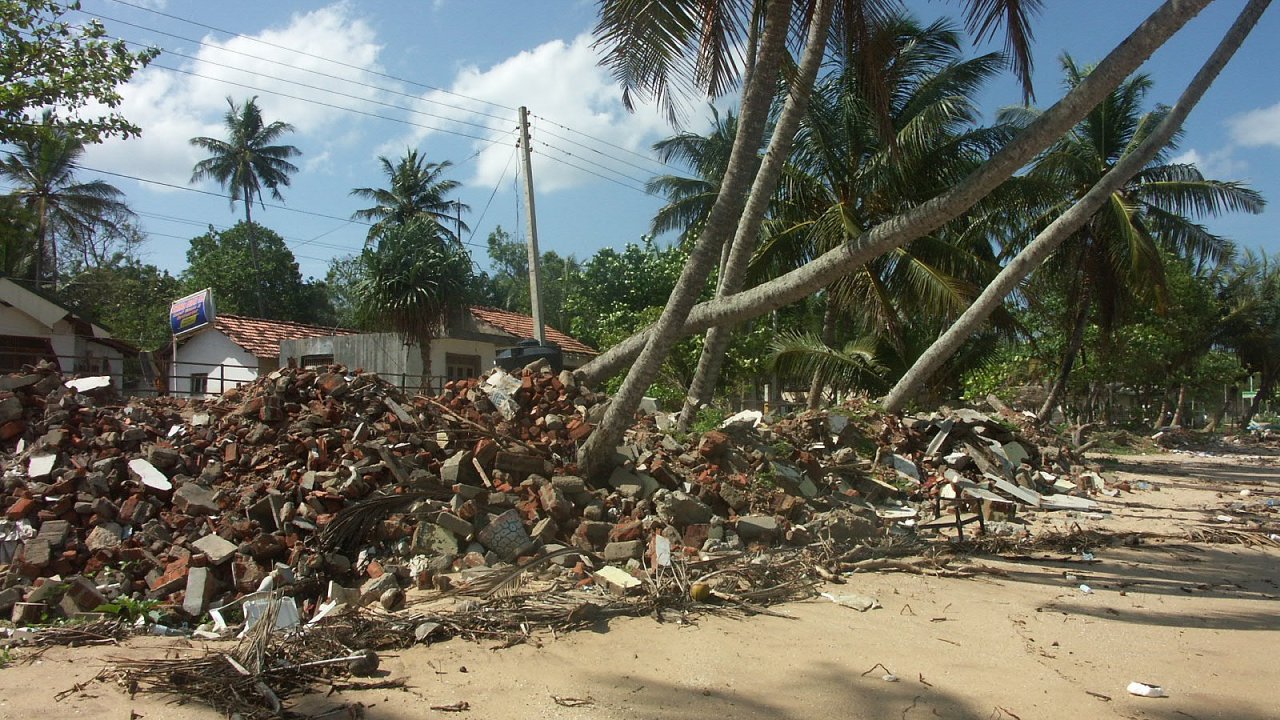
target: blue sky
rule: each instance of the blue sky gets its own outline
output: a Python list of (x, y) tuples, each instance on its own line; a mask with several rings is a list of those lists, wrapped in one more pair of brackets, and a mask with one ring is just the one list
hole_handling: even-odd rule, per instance
[[(91, 148), (83, 164), (125, 191), (149, 238), (142, 254), (146, 260), (176, 273), (183, 269), (188, 241), (209, 226), (227, 227), (242, 217), (213, 184), (189, 186), (191, 165), (202, 157), (186, 140), (197, 135), (219, 136), (228, 94), (238, 101), (255, 94), (267, 120), (285, 120), (298, 129), (285, 140), (304, 152), (282, 208), (272, 201), (253, 218), (283, 235), (296, 254), (304, 276), (323, 276), (330, 258), (359, 251), (368, 228), (347, 218), (366, 204), (348, 195), (352, 188), (384, 185), (377, 156), (396, 158), (413, 146), (433, 161), (453, 161), (449, 176), (464, 184), (456, 198), (469, 205), (473, 257), (485, 264), (484, 240), (498, 224), (522, 237), (526, 221), (516, 183), (515, 108), (525, 104), (533, 115), (534, 174), (541, 248), (585, 258), (603, 246), (619, 246), (642, 236), (661, 201), (642, 192), (643, 181), (665, 169), (647, 151), (653, 142), (672, 133), (657, 111), (625, 112), (618, 91), (590, 48), (596, 3), (579, 0), (527, 2), (484, 0), (382, 0), (376, 3), (295, 1), (85, 0), (83, 17), (98, 16), (112, 35), (167, 50), (124, 89), (124, 114), (143, 128), (143, 137)], [(1280, 87), (1274, 58), (1280, 47), (1280, 10), (1269, 12), (1189, 120), (1179, 153), (1216, 178), (1247, 180), (1273, 202), (1280, 200)], [(1082, 63), (1096, 61), (1159, 4), (1154, 0), (1050, 0), (1036, 24), (1036, 104), (1046, 107), (1061, 95), (1057, 57), (1066, 50)], [(1244, 0), (1219, 0), (1162, 49), (1144, 68), (1156, 81), (1151, 101), (1172, 103), (1242, 6)], [(1210, 220), (1210, 228), (1247, 246), (1280, 253), (1274, 206), (1262, 215)], [(982, 95), (987, 114), (1020, 99), (1016, 85), (1006, 76)], [(913, 0), (908, 4), (923, 17), (954, 12), (956, 4)], [(700, 131), (707, 113), (696, 113), (688, 126)]]

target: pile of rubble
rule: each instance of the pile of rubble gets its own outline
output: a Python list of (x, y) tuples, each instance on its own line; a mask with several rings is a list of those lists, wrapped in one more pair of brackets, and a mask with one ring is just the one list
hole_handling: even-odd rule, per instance
[(639, 419), (619, 450), (617, 470), (599, 482), (578, 475), (575, 452), (607, 408), (608, 398), (578, 385), (572, 376), (535, 363), (515, 376), (503, 373), (452, 382), (438, 398), (407, 398), (377, 376), (336, 366), (321, 371), (283, 369), (210, 402), (169, 399), (121, 400), (95, 378), (65, 380), (50, 366), (0, 378), (0, 570), (0, 612), (9, 612), (15, 625), (38, 623), (151, 601), (176, 610), (194, 624), (212, 610), (216, 630), (230, 606), (246, 615), (257, 593), (284, 590), (297, 605), (283, 614), (307, 618), (342, 605), (402, 608), (407, 587), (453, 592), (498, 569), (542, 557), (573, 586), (596, 585), (618, 595), (634, 592), (656, 568), (761, 546), (808, 546), (819, 540), (847, 547), (890, 533), (963, 532), (970, 522), (1012, 521), (1022, 509), (1092, 510), (1091, 492), (1116, 491), (1053, 438), (1039, 438), (1017, 417), (990, 417), (968, 409), (902, 418), (858, 411), (811, 414), (768, 423), (756, 412), (737, 415), (718, 429), (683, 438), (672, 435), (668, 418), (655, 412)]

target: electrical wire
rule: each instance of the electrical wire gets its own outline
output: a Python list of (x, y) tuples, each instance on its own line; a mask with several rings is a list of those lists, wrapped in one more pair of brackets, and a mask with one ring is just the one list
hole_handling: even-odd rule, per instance
[[(162, 30), (99, 14), (81, 10), (82, 14), (91, 15), (110, 22), (131, 27), (184, 41), (215, 50), (242, 56), (251, 59), (285, 67), (295, 70), (345, 82), (355, 85), (438, 105), (489, 118), (501, 120), (509, 120), (509, 116), (502, 116), (426, 98), (394, 89), (340, 76), (314, 69), (296, 66), (280, 61), (187, 37)], [(378, 74), (374, 71), (352, 65), (350, 67), (364, 73)], [(189, 57), (163, 47), (165, 52), (185, 57)], [(130, 40), (124, 40), (136, 45), (141, 45)], [(291, 51), (287, 48), (280, 48)]]
[(378, 71), (371, 70), (330, 58), (291, 48), (209, 25), (123, 0), (110, 0), (113, 2), (208, 30), (240, 38), (269, 47), (279, 49), (353, 69), (395, 81), (443, 93), (470, 101), (492, 106), (514, 112), (516, 108), (450, 91), (427, 84), (402, 78)]

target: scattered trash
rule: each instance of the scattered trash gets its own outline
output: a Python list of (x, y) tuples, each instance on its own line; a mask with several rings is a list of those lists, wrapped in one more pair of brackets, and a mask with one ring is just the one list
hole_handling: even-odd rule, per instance
[(1127, 690), (1130, 694), (1143, 697), (1158, 698), (1167, 697), (1166, 691), (1160, 686), (1152, 684), (1134, 681), (1128, 684)]
[(1093, 592), (1092, 588), (1086, 584), (1081, 584), (1079, 587), (1080, 591), (1085, 594), (1092, 594)]
[(863, 612), (873, 609), (877, 609), (882, 607), (877, 599), (867, 596), (852, 594), (845, 594), (835, 595), (827, 592), (823, 592), (819, 595), (825, 598), (836, 604)]

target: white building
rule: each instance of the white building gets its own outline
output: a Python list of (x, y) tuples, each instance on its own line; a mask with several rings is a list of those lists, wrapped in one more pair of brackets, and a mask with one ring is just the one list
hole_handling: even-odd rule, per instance
[[(467, 313), (450, 321), (444, 336), (431, 341), (429, 353), (433, 391), (439, 391), (442, 381), (477, 376), (493, 366), (498, 352), (532, 335), (532, 318), (528, 315), (487, 307), (470, 307)], [(394, 333), (363, 333), (311, 337), (285, 341), (280, 344), (280, 362), (304, 367), (338, 363), (348, 367), (377, 373), (385, 379), (401, 387), (417, 389), (422, 372), (422, 362), (417, 346)], [(546, 327), (546, 339), (562, 348), (565, 369), (578, 368), (597, 354), (594, 349), (558, 330)]]
[(114, 339), (107, 330), (86, 320), (43, 294), (7, 278), (0, 278), (0, 373), (19, 371), (22, 366), (45, 360), (55, 361), (63, 373), (109, 375), (117, 389), (122, 385), (124, 357), (137, 355), (137, 349), (127, 343)]
[(279, 368), (282, 341), (301, 338), (328, 337), (354, 334), (351, 330), (284, 321), (259, 319), (230, 314), (216, 314), (213, 324), (178, 340), (175, 365), (169, 376), (170, 392), (179, 395), (218, 395), (233, 387), (250, 382)]

